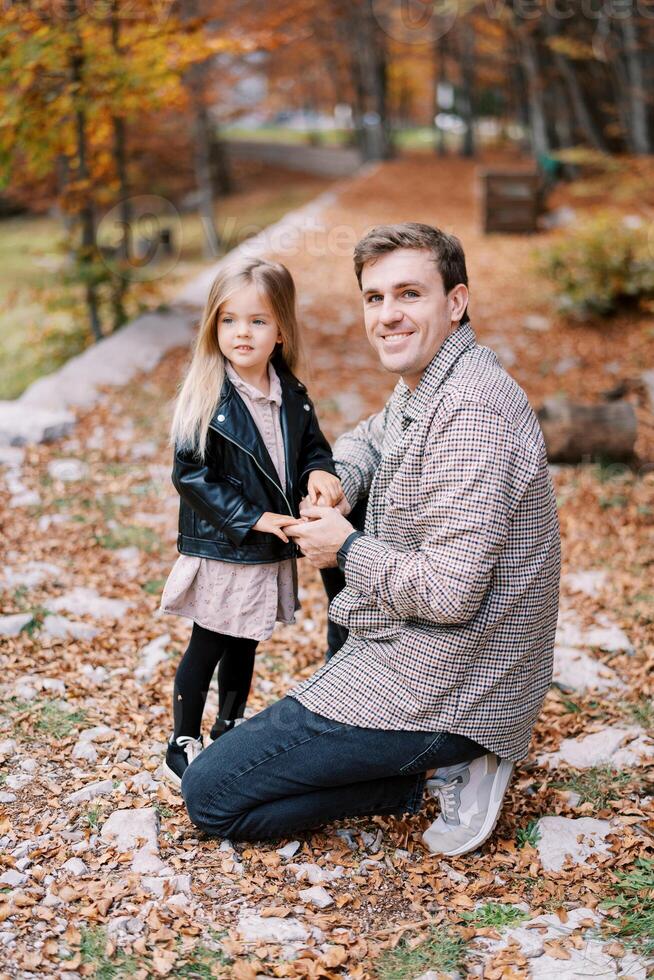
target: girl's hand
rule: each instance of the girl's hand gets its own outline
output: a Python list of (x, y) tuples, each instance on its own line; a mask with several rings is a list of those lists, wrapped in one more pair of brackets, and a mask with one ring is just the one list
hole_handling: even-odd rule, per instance
[(335, 476), (325, 471), (315, 470), (310, 473), (308, 481), (308, 492), (310, 500), (313, 505), (317, 505), (333, 507), (343, 498), (344, 494), (340, 480)]
[(288, 515), (277, 514), (272, 512), (264, 512), (252, 529), (256, 531), (273, 534), (282, 540), (283, 542), (288, 543), (289, 539), (284, 533), (282, 528), (287, 525), (298, 523), (298, 519)]

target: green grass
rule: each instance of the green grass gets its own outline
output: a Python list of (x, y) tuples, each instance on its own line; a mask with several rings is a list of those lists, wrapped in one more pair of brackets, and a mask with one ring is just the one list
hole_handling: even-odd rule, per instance
[(93, 976), (95, 980), (113, 980), (134, 975), (139, 968), (139, 964), (135, 957), (127, 955), (121, 950), (117, 950), (111, 958), (106, 955), (107, 935), (106, 930), (100, 927), (88, 927), (82, 929), (80, 951), (82, 962), (94, 969)]
[(637, 701), (633, 702), (621, 701), (620, 708), (627, 719), (647, 729), (654, 728), (654, 701), (647, 697), (642, 697)]
[(86, 720), (86, 712), (78, 710), (70, 712), (57, 701), (45, 701), (39, 707), (38, 716), (35, 723), (35, 727), (38, 731), (58, 739), (65, 738), (76, 728)]
[(408, 980), (430, 970), (445, 972), (453, 972), (461, 966), (465, 951), (465, 943), (461, 937), (444, 927), (432, 929), (429, 937), (418, 945), (411, 949), (411, 941), (404, 937), (396, 949), (385, 952), (375, 964), (375, 977), (379, 980)]
[(472, 925), (483, 927), (491, 927), (502, 928), (517, 925), (528, 917), (527, 913), (516, 908), (512, 905), (493, 902), (487, 902), (476, 909), (462, 912), (462, 917)]
[[(176, 961), (174, 969), (174, 976), (191, 980), (213, 980), (216, 975), (216, 966), (226, 966), (233, 961), (220, 949), (214, 949), (200, 942), (185, 959)], [(209, 938), (217, 944), (226, 933), (219, 933), (214, 930), (209, 930)]]
[(89, 827), (95, 830), (99, 827), (100, 818), (102, 814), (102, 810), (100, 806), (96, 805), (88, 810), (85, 815), (85, 819)]
[(145, 592), (150, 595), (159, 595), (163, 590), (166, 579), (155, 579), (153, 580), (149, 580), (143, 583), (142, 587)]
[(111, 550), (115, 550), (126, 547), (136, 546), (140, 550), (150, 553), (156, 551), (160, 548), (160, 541), (158, 536), (150, 527), (134, 526), (117, 526), (105, 534), (98, 537), (97, 541), (102, 547)]
[(601, 903), (600, 908), (608, 910), (612, 913), (611, 919), (613, 927), (610, 934), (646, 957), (654, 955), (654, 859), (638, 858), (631, 871), (623, 873), (618, 872), (615, 888), (616, 896)]
[(582, 804), (588, 802), (598, 809), (604, 809), (610, 801), (622, 798), (632, 783), (640, 786), (642, 779), (638, 774), (630, 770), (620, 770), (612, 769), (610, 765), (607, 764), (572, 773), (565, 781), (552, 783), (553, 788), (568, 790), (580, 794)]
[(538, 829), (538, 818), (533, 818), (528, 823), (526, 827), (521, 827), (516, 830), (516, 844), (521, 848), (528, 844), (535, 848), (540, 838), (540, 833)]

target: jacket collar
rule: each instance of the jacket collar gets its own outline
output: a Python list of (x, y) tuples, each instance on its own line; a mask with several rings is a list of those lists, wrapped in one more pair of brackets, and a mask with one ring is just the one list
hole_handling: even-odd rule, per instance
[(476, 337), (469, 322), (459, 327), (447, 338), (426, 368), (416, 389), (412, 392), (402, 379), (398, 383), (396, 390), (400, 404), (404, 401), (403, 414), (411, 420), (417, 420), (433, 402), (437, 392), (448, 376), (461, 356), (476, 344)]

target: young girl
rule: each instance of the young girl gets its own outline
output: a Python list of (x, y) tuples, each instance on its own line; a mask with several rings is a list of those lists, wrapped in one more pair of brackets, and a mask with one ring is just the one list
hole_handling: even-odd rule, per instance
[(178, 397), (170, 438), (175, 448), (173, 482), (180, 496), (178, 548), (180, 555), (166, 583), (161, 602), (161, 610), (193, 619), (191, 640), (176, 672), (173, 696), (173, 734), (169, 740), (163, 770), (178, 787), (184, 771), (202, 749), (201, 720), (211, 678), (218, 664), (219, 712), (209, 737), (214, 741), (242, 719), (250, 688), (257, 644), (271, 635), (276, 621), (292, 624), (297, 604), (296, 545), (285, 536), (284, 526), (297, 522), (299, 502), (308, 492), (312, 503), (336, 504), (343, 494), (327, 444), (304, 386), (292, 373), (298, 361), (300, 342), (295, 305), (295, 286), (289, 271), (282, 265), (257, 259), (230, 265), (219, 273), (211, 288), (189, 370)]

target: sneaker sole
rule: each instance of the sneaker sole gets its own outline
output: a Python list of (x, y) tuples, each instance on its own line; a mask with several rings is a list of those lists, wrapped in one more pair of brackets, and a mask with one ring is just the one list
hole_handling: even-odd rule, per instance
[(173, 784), (177, 789), (181, 789), (181, 778), (169, 767), (165, 761), (164, 761), (162, 765), (162, 774), (165, 779), (169, 782)]
[(476, 849), (490, 837), (499, 819), (501, 811), (503, 799), (513, 774), (514, 764), (507, 761), (501, 760), (492, 786), (490, 802), (485, 821), (475, 837), (457, 848), (452, 850), (438, 852), (445, 856), (458, 856)]

